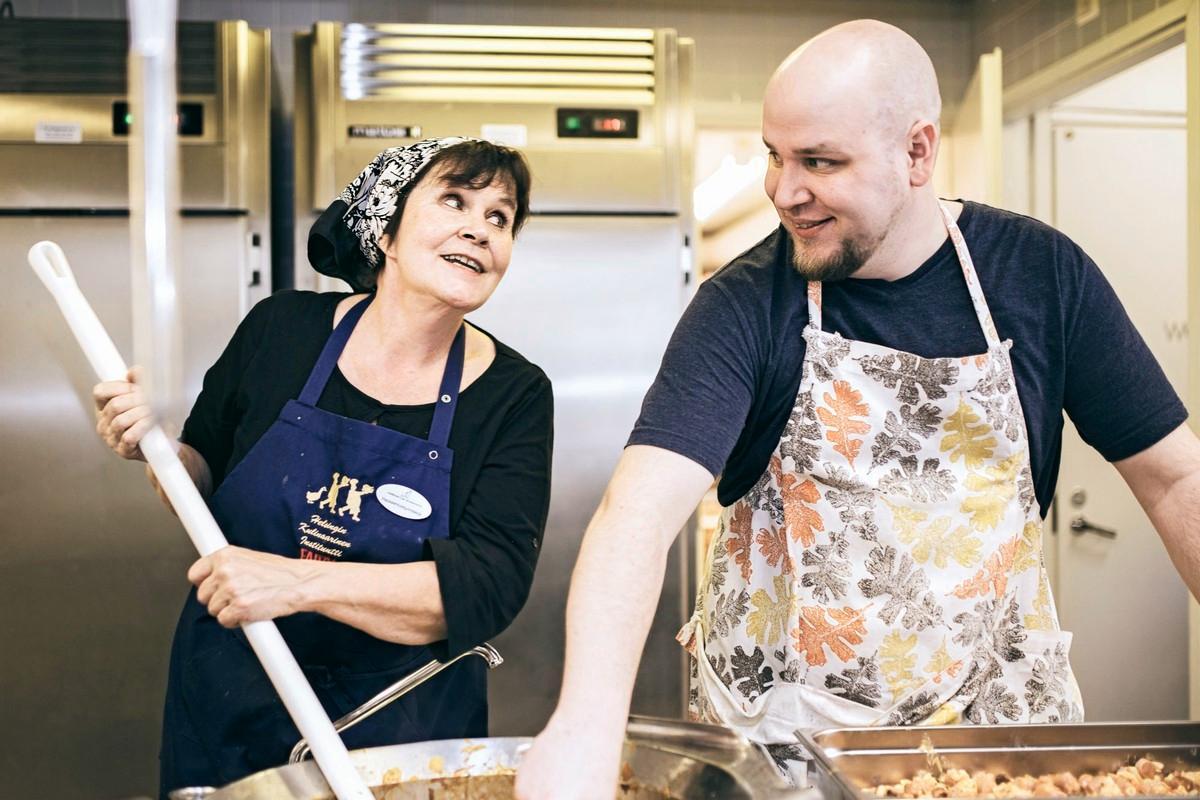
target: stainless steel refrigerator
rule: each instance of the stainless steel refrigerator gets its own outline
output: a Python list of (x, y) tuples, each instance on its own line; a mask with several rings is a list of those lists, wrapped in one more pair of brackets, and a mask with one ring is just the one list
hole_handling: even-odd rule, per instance
[[(127, 358), (132, 358), (128, 168), (129, 132), (135, 125), (126, 98), (127, 25), (118, 21), (10, 19), (0, 19), (0, 262), (4, 275), (0, 307), (0, 648), (0, 797), (113, 798), (156, 793), (159, 730), (171, 630), (188, 587), (184, 573), (195, 556), (179, 524), (154, 495), (139, 464), (121, 462), (97, 438), (91, 394), (93, 374), (49, 295), (26, 264), (26, 252), (37, 240), (54, 239), (65, 249), (81, 288)], [(181, 291), (186, 394), (195, 397), (205, 368), (213, 362), (249, 305), (269, 291), (269, 37), (241, 22), (181, 23), (178, 36), (179, 128), (182, 165)]]
[[(691, 292), (691, 42), (666, 29), (429, 25), (372, 25), (320, 23), (296, 41), (296, 253), (304, 253), (305, 234), (316, 216), (379, 150), (432, 136), (473, 135), (516, 146), (527, 155), (533, 172), (532, 217), (518, 239), (509, 271), (493, 298), (470, 318), (543, 368), (553, 381), (556, 407), (553, 488), (549, 522), (530, 599), (510, 629), (494, 641), (507, 662), (489, 675), (492, 735), (531, 734), (539, 730), (553, 709), (561, 679), (567, 586), (583, 532), (627, 438), (671, 332)], [(690, 609), (685, 538), (671, 552), (667, 578), (635, 690), (634, 711), (676, 717), (683, 712), (684, 660), (674, 636)], [(298, 263), (296, 286), (324, 288), (330, 283)]]

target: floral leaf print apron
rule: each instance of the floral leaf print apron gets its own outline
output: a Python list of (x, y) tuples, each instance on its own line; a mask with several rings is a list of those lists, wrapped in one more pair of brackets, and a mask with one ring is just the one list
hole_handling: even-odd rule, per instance
[(694, 719), (729, 725), (769, 749), (794, 782), (803, 783), (803, 752), (796, 744), (798, 730), (841, 726), (1082, 721), (1082, 701), (1068, 661), (1071, 634), (1059, 629), (1042, 556), (1041, 523), (1030, 471), (1028, 438), (1009, 353), (1012, 343), (997, 334), (962, 234), (944, 205), (942, 212), (988, 345), (987, 353), (960, 358), (926, 358), (822, 331), (821, 283), (809, 283), (806, 351), (796, 403), (763, 476), (743, 498), (723, 510), (700, 583), (695, 612), (677, 638), (693, 656), (689, 711)]

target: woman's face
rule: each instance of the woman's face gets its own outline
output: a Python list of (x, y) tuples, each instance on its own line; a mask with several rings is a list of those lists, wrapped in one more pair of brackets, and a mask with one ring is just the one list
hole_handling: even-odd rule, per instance
[(386, 263), (380, 284), (396, 279), (404, 289), (427, 296), (465, 314), (476, 309), (490, 297), (508, 267), (513, 241), (512, 223), (517, 203), (507, 183), (496, 181), (480, 190), (451, 185), (443, 179), (441, 171), (435, 171), (422, 178), (409, 194), (394, 239), (385, 242)]

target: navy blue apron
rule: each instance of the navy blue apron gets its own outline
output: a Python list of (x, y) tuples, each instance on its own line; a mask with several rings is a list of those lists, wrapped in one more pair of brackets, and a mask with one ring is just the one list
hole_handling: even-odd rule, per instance
[[(449, 537), (450, 479), (453, 454), (447, 445), (458, 397), (464, 358), (465, 328), (458, 330), (449, 354), (427, 440), (320, 410), (318, 401), (348, 339), (370, 301), (371, 297), (350, 309), (331, 334), (299, 397), (287, 403), (275, 422), (220, 485), (209, 504), (230, 544), (293, 558), (379, 563), (404, 563), (425, 559), (424, 540)], [(186, 785), (222, 785), (259, 770), (284, 764), (300, 736), (241, 631), (224, 629), (197, 599), (193, 588), (182, 611), (172, 647), (161, 751), (161, 793)], [(315, 613), (303, 613), (275, 620), (330, 718), (338, 718), (434, 657), (428, 647), (396, 645)], [(487, 735), (486, 668), (479, 659), (465, 659), (345, 733), (342, 738), (350, 748), (450, 738), (479, 737)]]

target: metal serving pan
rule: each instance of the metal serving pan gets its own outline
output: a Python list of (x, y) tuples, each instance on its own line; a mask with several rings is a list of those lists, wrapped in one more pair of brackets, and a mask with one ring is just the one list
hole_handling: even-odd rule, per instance
[[(642, 717), (630, 717), (623, 756), (622, 789), (613, 794), (623, 800), (819, 800), (815, 790), (789, 788), (766, 755), (734, 731), (721, 727)], [(531, 738), (519, 737), (427, 742), (352, 750), (351, 761), (380, 800), (426, 800), (433, 798), (452, 800), (509, 800), (512, 796), (512, 775)], [(314, 762), (301, 762), (263, 771), (217, 790), (194, 796), (214, 800), (331, 800), (332, 795)]]
[(802, 736), (814, 759), (810, 782), (829, 800), (857, 800), (875, 796), (866, 790), (875, 785), (898, 782), (923, 769), (931, 771), (929, 750), (937, 754), (944, 769), (983, 770), (1010, 775), (1110, 771), (1146, 756), (1163, 763), (1165, 770), (1200, 769), (1200, 723), (1188, 722), (1111, 723), (924, 727), (894, 727), (833, 729)]

